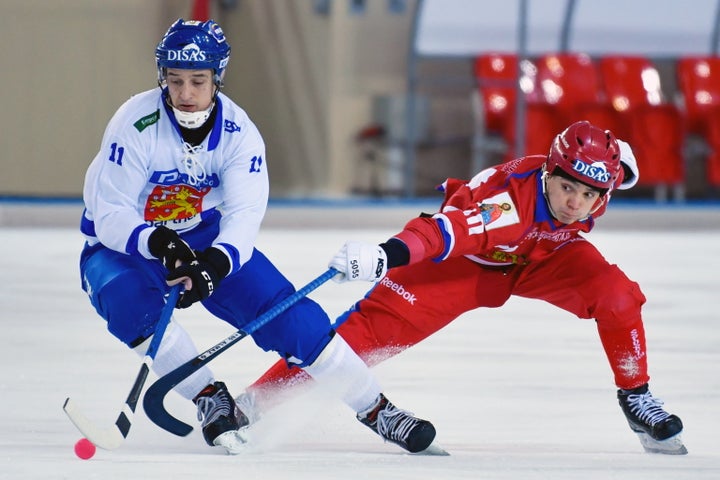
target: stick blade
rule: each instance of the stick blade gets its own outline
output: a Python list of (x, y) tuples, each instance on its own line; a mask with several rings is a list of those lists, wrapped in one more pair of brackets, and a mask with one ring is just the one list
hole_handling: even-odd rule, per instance
[(148, 388), (143, 399), (143, 407), (148, 418), (158, 426), (175, 435), (184, 437), (188, 435), (193, 431), (193, 427), (179, 420), (167, 411), (164, 405), (164, 399), (166, 394), (173, 388), (176, 383), (171, 377), (172, 373), (159, 379)]
[(87, 418), (77, 403), (70, 398), (66, 398), (63, 409), (68, 417), (80, 432), (86, 438), (96, 446), (106, 450), (114, 450), (121, 446), (126, 437), (127, 433), (124, 434), (117, 425), (107, 429), (98, 428), (95, 423)]

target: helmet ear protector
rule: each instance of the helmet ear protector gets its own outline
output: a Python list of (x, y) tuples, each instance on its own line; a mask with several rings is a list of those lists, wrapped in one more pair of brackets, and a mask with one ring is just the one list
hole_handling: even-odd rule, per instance
[(163, 85), (166, 80), (166, 73), (168, 68), (199, 70), (210, 69), (213, 73), (213, 80), (218, 89), (222, 87), (225, 70), (228, 64), (230, 56), (230, 47), (220, 26), (212, 20), (204, 22), (189, 20), (178, 19), (168, 30), (156, 48), (155, 54), (158, 73), (158, 84)]

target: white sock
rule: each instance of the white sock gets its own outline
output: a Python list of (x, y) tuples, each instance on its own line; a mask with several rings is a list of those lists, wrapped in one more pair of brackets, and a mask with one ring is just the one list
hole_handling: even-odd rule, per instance
[[(152, 365), (153, 372), (160, 377), (168, 373), (198, 355), (198, 351), (189, 335), (182, 326), (171, 320), (166, 330)], [(207, 385), (214, 382), (213, 374), (208, 367), (203, 367), (177, 385), (173, 389), (187, 399), (191, 400)], [(142, 357), (146, 353), (151, 341), (152, 336), (133, 349)]]
[(364, 410), (374, 403), (381, 392), (379, 384), (367, 366), (348, 345), (340, 335), (335, 335), (331, 341), (312, 364), (303, 369), (325, 388), (329, 388), (356, 412)]

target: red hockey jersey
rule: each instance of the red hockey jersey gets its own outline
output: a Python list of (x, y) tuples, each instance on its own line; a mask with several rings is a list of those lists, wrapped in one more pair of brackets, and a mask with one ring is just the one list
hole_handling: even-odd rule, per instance
[(552, 217), (542, 187), (542, 167), (546, 156), (528, 156), (489, 168), (479, 173), (469, 182), (449, 178), (439, 187), (446, 195), (438, 214), (412, 219), (396, 237), (405, 242), (410, 250), (410, 264), (428, 257), (438, 262), (451, 257), (464, 256), (481, 264), (494, 265), (528, 264), (542, 259), (567, 243), (582, 240), (581, 232), (588, 232), (593, 228), (594, 218), (603, 214), (606, 207), (605, 203), (587, 219), (570, 224), (561, 224)]

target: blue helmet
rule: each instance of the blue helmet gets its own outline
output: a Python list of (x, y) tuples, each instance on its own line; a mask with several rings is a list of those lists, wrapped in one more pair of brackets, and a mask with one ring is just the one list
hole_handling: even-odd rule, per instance
[(212, 20), (204, 22), (178, 19), (168, 30), (158, 45), (155, 53), (158, 70), (158, 81), (162, 84), (165, 80), (167, 68), (186, 69), (213, 69), (213, 80), (218, 87), (222, 86), (223, 73), (229, 61), (230, 47), (220, 26)]

